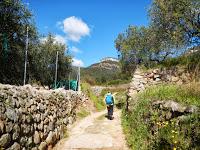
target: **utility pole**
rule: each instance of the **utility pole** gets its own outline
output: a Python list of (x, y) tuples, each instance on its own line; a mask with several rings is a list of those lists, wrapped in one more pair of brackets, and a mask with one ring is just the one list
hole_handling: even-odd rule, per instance
[(81, 91), (80, 84), (80, 64), (78, 67), (78, 91), (80, 92)]
[(56, 61), (56, 65), (55, 78), (55, 89), (56, 87), (57, 79), (57, 75), (58, 63), (58, 52), (57, 50)]
[(26, 76), (27, 64), (27, 60), (28, 46), (28, 33), (29, 29), (27, 25), (27, 32), (26, 39), (26, 43), (25, 56), (25, 60), (24, 73), (24, 81), (23, 83), (25, 86), (26, 82)]

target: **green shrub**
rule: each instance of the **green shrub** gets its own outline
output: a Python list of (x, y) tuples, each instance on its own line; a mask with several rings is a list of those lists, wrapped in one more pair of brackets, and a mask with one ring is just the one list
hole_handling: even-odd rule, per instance
[(81, 86), (82, 91), (87, 95), (94, 104), (95, 108), (99, 111), (103, 110), (104, 108), (105, 110), (105, 103), (103, 101), (103, 97), (99, 96), (101, 97), (98, 97), (93, 93), (89, 84), (87, 83), (82, 83)]
[(185, 105), (195, 105), (200, 107), (200, 89), (198, 84), (193, 83), (193, 84), (183, 86), (171, 85), (166, 85), (154, 86), (137, 95), (137, 99), (135, 104), (129, 113), (123, 112), (122, 119), (122, 123), (127, 140), (128, 145), (134, 150), (137, 149), (145, 150), (148, 149), (199, 149), (200, 145), (198, 141), (200, 141), (200, 117), (199, 113), (195, 114), (185, 114), (183, 119), (176, 117), (170, 119), (166, 119), (166, 115), (171, 111), (152, 107), (152, 101), (163, 100), (172, 100), (176, 101)]

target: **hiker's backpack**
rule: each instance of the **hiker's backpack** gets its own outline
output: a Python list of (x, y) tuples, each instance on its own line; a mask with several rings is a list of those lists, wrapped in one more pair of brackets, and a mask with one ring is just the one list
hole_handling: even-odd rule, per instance
[(109, 105), (113, 103), (113, 96), (110, 94), (106, 95), (106, 96), (105, 100), (107, 105)]

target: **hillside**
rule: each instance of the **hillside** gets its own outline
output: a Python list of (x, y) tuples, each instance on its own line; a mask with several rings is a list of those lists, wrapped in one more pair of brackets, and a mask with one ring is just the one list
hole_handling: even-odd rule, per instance
[(100, 62), (92, 64), (92, 65), (86, 68), (81, 68), (81, 76), (82, 80), (83, 80), (91, 84), (104, 84), (109, 82), (113, 80), (116, 80), (120, 78), (120, 74), (121, 70), (120, 71), (120, 66), (119, 62), (114, 59), (115, 60), (109, 59), (102, 59)]
[(108, 59), (104, 59), (106, 60), (103, 60), (98, 63), (93, 64), (87, 68), (96, 68), (110, 70), (115, 71), (120, 70), (119, 62), (117, 61), (112, 60)]

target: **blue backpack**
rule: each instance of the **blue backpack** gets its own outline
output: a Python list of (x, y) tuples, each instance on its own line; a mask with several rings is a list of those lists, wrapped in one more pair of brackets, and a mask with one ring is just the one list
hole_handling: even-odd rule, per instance
[(113, 96), (110, 94), (106, 95), (106, 96), (105, 100), (107, 105), (113, 104)]

